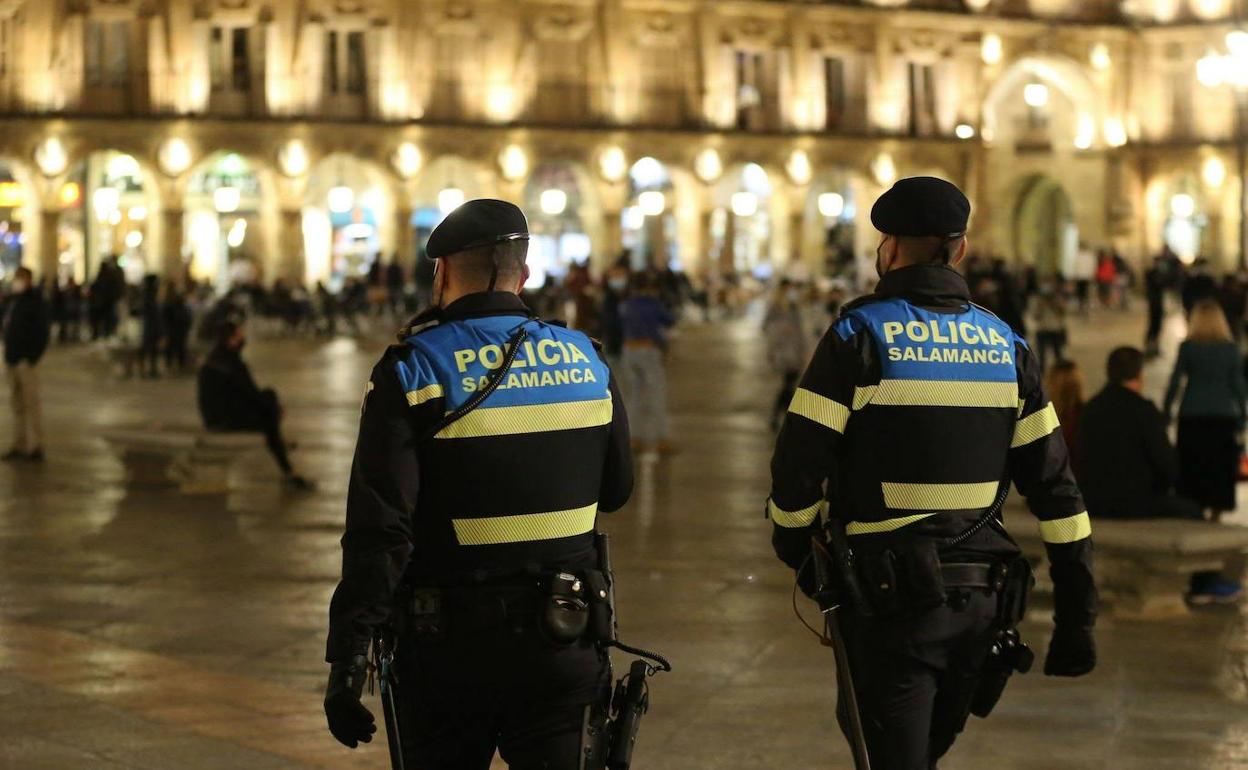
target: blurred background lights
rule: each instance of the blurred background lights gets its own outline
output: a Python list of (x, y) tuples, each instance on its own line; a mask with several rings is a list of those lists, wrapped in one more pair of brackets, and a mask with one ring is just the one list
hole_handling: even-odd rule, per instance
[(438, 207), (441, 214), (444, 215), (448, 214), (457, 208), (465, 202), (465, 194), (463, 190), (455, 187), (449, 187), (440, 191), (437, 196)]
[(655, 190), (651, 190), (640, 193), (638, 197), (638, 207), (642, 215), (652, 217), (661, 215), (664, 211), (666, 207), (666, 198), (663, 192)]
[(821, 215), (827, 218), (837, 218), (841, 216), (844, 211), (844, 198), (841, 194), (834, 192), (827, 192), (818, 196), (817, 202), (819, 211)]
[(539, 205), (542, 212), (549, 216), (557, 216), (563, 214), (566, 209), (568, 201), (568, 197), (565, 191), (555, 188), (542, 190), (539, 200)]

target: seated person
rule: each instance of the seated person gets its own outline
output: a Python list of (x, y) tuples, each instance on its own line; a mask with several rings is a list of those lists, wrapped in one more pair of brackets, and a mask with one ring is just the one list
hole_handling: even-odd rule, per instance
[[(1200, 504), (1172, 493), (1179, 473), (1177, 456), (1168, 436), (1166, 421), (1154, 404), (1142, 396), (1144, 353), (1136, 348), (1120, 347), (1111, 352), (1107, 361), (1107, 385), (1084, 406), (1076, 439), (1076, 475), (1091, 517), (1129, 519), (1168, 518), (1204, 520)], [(1199, 573), (1193, 577), (1191, 599), (1197, 603), (1237, 600), (1244, 589), (1236, 582), (1223, 579), (1216, 573)]]
[(245, 331), (240, 324), (230, 321), (219, 323), (216, 343), (204, 362), (198, 377), (198, 404), (205, 427), (211, 430), (257, 432), (265, 435), (268, 447), (282, 472), (285, 484), (297, 489), (310, 490), (315, 485), (294, 472), (287, 454), (287, 444), (282, 435), (280, 425), (283, 414), (277, 395), (273, 389), (261, 390), (256, 384), (247, 365), (240, 356), (246, 341)]

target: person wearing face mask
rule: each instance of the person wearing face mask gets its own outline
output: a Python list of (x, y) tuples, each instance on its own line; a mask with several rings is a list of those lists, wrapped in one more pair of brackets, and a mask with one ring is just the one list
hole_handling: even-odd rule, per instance
[[(847, 305), (820, 342), (793, 397), (772, 458), (772, 490), (767, 504), (777, 556), (797, 572), (797, 583), (825, 607), (835, 603), (826, 589), (841, 593), (840, 621), (861, 723), (855, 721), (846, 689), (837, 712), (841, 727), (877, 770), (933, 770), (972, 714), (987, 716), (1011, 672), (1029, 668), (1031, 651), (1021, 644), (1017, 629), (1032, 580), (1030, 567), (1006, 532), (999, 513), (1012, 482), (1027, 499), (1047, 547), (1055, 596), (1055, 627), (1043, 671), (1050, 676), (1079, 676), (1092, 671), (1096, 661), (1092, 632), (1097, 610), (1089, 516), (1073, 475), (1058, 418), (1042, 386), (1042, 372), (1028, 344), (1000, 319), (970, 302), (968, 284), (954, 268), (966, 256), (970, 202), (953, 184), (930, 176), (902, 179), (875, 202), (870, 219), (881, 235), (876, 264), (881, 279), (874, 293)], [(839, 581), (815, 571), (827, 563), (830, 551)]]
[(40, 462), (44, 460), (41, 412), (37, 366), (48, 345), (50, 337), (50, 310), (39, 288), (34, 284), (32, 270), (19, 266), (10, 285), (10, 296), (3, 314), (4, 355), (10, 381), (11, 397), (10, 402), (13, 413), (14, 437), (12, 447), (2, 456), (5, 461), (27, 461)]
[(296, 490), (309, 491), (315, 488), (314, 483), (296, 473), (291, 464), (281, 426), (284, 410), (274, 389), (259, 389), (241, 353), (246, 344), (246, 333), (242, 324), (227, 320), (219, 324), (216, 343), (198, 373), (197, 392), (199, 409), (205, 427), (211, 430), (263, 433), (267, 446), (279, 467), (285, 485)]
[(605, 572), (597, 514), (618, 510), (630, 497), (633, 479), (627, 416), (610, 369), (594, 342), (582, 332), (536, 318), (519, 295), (527, 279), (528, 224), (520, 208), (502, 200), (471, 200), (450, 213), (428, 238), (427, 256), (436, 262), (432, 307), (412, 319), (372, 371), (366, 387), (358, 438), (348, 486), (341, 579), (331, 599), (326, 660), (331, 666), (323, 705), (332, 736), (351, 749), (372, 740), (376, 717), (360, 700), (372, 646), (387, 684), (382, 692), (393, 765), (434, 770), (487, 770), (496, 750), (511, 767), (574, 770), (593, 758), (591, 736), (603, 733), (604, 699), (610, 697), (610, 666), (602, 639), (584, 619), (588, 601), (606, 600), (607, 591), (584, 594)]

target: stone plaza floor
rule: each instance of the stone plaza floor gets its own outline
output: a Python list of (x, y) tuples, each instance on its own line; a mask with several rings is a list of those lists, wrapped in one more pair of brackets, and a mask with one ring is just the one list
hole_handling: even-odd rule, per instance
[[(363, 338), (255, 340), (246, 351), (260, 383), (277, 385), (288, 407), (289, 434), (300, 443), (295, 462), (321, 486), (311, 495), (283, 492), (271, 461), (260, 450), (237, 472), (227, 509), (195, 510), (175, 496), (124, 493), (121, 466), (100, 437), (104, 427), (149, 422), (195, 424), (193, 379), (118, 380), (91, 346), (54, 349), (42, 368), (48, 441), (46, 466), (0, 465), (0, 768), (10, 770), (387, 768), (384, 741), (353, 752), (336, 744), (325, 729), (321, 707), (326, 607), (337, 576), (345, 487), (365, 377), (389, 338), (379, 332)], [(638, 770), (850, 768), (850, 758), (835, 725), (833, 660), (791, 616), (791, 575), (771, 555), (770, 524), (762, 519), (772, 438), (767, 416), (775, 385), (755, 323), (740, 321), (683, 327), (671, 359), (673, 424), (682, 452), (667, 459), (642, 457), (633, 501), (601, 522), (614, 538), (622, 632), (628, 642), (667, 653), (677, 670), (652, 682), (653, 708), (645, 721), (634, 765)], [(995, 715), (985, 724), (975, 719), (942, 767), (946, 770), (1225, 770), (1248, 767), (1248, 634), (1240, 611), (1221, 608), (1167, 621), (1128, 622), (1106, 617), (1099, 627), (1100, 667), (1086, 679), (1056, 680), (1035, 672), (1014, 679)], [(1103, 356), (1112, 344), (1140, 342), (1141, 316), (1100, 311), (1073, 326), (1073, 356), (1084, 364), (1091, 388), (1100, 387)], [(1025, 629), (1034, 647), (1047, 646), (1047, 612), (1034, 612)], [(1149, 369), (1151, 393), (1164, 387), (1165, 360)], [(8, 408), (0, 408), (0, 436), (8, 435)]]

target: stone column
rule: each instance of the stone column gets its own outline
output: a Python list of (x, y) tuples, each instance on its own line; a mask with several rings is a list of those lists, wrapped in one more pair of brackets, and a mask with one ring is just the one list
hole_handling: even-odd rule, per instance
[(186, 267), (183, 257), (184, 229), (184, 209), (167, 207), (162, 212), (162, 233), (158, 248), (158, 255), (163, 264), (163, 273), (166, 279), (181, 285), (186, 277)]
[(39, 279), (49, 281), (57, 280), (59, 260), (58, 237), (59, 223), (61, 212), (60, 207), (50, 206), (43, 208), (40, 212), (39, 247), (38, 256)]
[(416, 256), (416, 247), (413, 229), (411, 224), (412, 210), (405, 200), (399, 199), (395, 209), (395, 247), (393, 258), (407, 272), (411, 272)]
[(298, 208), (282, 208), (280, 212), (280, 231), (279, 246), (281, 250), (278, 261), (277, 275), (297, 285), (303, 285), (305, 281), (305, 263), (304, 240), (302, 224), (302, 210)]
[(601, 271), (612, 265), (622, 249), (622, 236), (621, 211), (608, 209), (603, 211), (601, 231), (603, 248), (596, 258), (594, 267)]

